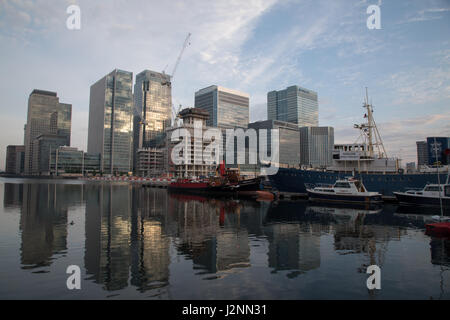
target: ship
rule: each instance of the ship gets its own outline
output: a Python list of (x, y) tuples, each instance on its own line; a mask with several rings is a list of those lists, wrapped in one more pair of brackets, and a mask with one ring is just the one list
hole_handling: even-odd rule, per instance
[(381, 195), (377, 192), (369, 192), (360, 181), (352, 178), (346, 178), (348, 179), (338, 180), (334, 185), (327, 187), (315, 187), (307, 190), (310, 201), (340, 203), (351, 203), (373, 205), (382, 202)]
[(223, 161), (217, 168), (215, 176), (204, 178), (180, 178), (168, 185), (168, 189), (172, 191), (191, 193), (205, 193), (219, 195), (234, 195), (251, 196), (261, 191), (261, 186), (262, 178), (258, 177), (250, 179), (242, 179), (239, 170), (235, 170), (231, 168), (225, 168)]
[(389, 197), (395, 199), (394, 192), (400, 192), (413, 189), (421, 189), (428, 184), (436, 184), (439, 180), (444, 181), (447, 174), (444, 167), (417, 173), (405, 173), (400, 166), (400, 159), (387, 156), (381, 137), (373, 116), (373, 107), (369, 102), (366, 88), (366, 96), (363, 106), (365, 110), (364, 118), (365, 122), (361, 124), (355, 124), (354, 128), (360, 130), (360, 136), (354, 144), (335, 144), (330, 165), (324, 168), (315, 169), (309, 168), (279, 168), (276, 174), (267, 176), (273, 188), (279, 192), (284, 193), (307, 194), (307, 186), (317, 186), (334, 184), (338, 180), (348, 177), (353, 177), (363, 182), (367, 189), (379, 193), (385, 198)]

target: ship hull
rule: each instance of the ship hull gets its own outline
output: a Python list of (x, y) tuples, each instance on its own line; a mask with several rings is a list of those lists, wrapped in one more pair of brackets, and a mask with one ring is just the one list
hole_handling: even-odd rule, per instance
[[(421, 189), (427, 184), (438, 182), (438, 178), (436, 173), (411, 174), (380, 174), (356, 173), (355, 178), (362, 180), (367, 190), (373, 192), (377, 192), (384, 196), (394, 197), (394, 192), (398, 191), (402, 192), (411, 189)], [(351, 175), (351, 173), (342, 173), (330, 172), (312, 171), (290, 168), (279, 168), (277, 174), (268, 176), (273, 187), (280, 192), (307, 194), (305, 183), (314, 185), (323, 184), (334, 184), (337, 180)], [(448, 174), (440, 173), (440, 180), (441, 182), (446, 180)]]
[(450, 207), (450, 198), (446, 197), (442, 197), (440, 200), (438, 197), (429, 197), (410, 194), (400, 193), (395, 193), (395, 195), (399, 203), (408, 205), (423, 206), (440, 206), (440, 205), (442, 201), (442, 206), (448, 208)]
[(326, 194), (312, 191), (308, 190), (308, 196), (311, 201), (320, 202), (346, 203), (351, 204), (365, 204), (372, 205), (377, 204), (382, 202), (381, 195), (377, 195), (367, 196), (360, 195), (330, 194)]

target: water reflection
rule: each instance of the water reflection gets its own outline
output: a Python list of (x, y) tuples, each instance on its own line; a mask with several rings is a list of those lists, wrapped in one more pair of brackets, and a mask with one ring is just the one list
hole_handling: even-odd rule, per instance
[(4, 205), (6, 208), (11, 207), (21, 207), (20, 223), (21, 239), (21, 260), (22, 268), (27, 269), (50, 265), (54, 255), (66, 253), (67, 247), (67, 213), (68, 207), (80, 202), (81, 192), (76, 192), (79, 186), (67, 186), (47, 184), (5, 184)]
[[(20, 209), (21, 255), (21, 267), (26, 270), (50, 265), (68, 251), (68, 229), (71, 223), (68, 212), (72, 208), (85, 210), (83, 215), (84, 261), (84, 269), (88, 279), (108, 292), (132, 287), (141, 293), (170, 287), (173, 281), (172, 266), (182, 260), (190, 263), (183, 265), (183, 272), (203, 280), (220, 279), (231, 272), (251, 270), (256, 265), (265, 267), (271, 275), (279, 274), (285, 280), (299, 279), (326, 266), (331, 252), (342, 257), (360, 256), (357, 269), (351, 269), (352, 274), (364, 273), (368, 265), (375, 264), (384, 267), (389, 242), (398, 242), (413, 230), (422, 230), (427, 220), (423, 215), (401, 213), (395, 205), (371, 210), (313, 205), (305, 201), (272, 203), (242, 200), (228, 200), (170, 193), (163, 189), (142, 188), (132, 185), (89, 183), (85, 184), (41, 183), (9, 184), (4, 185), (4, 208)], [(450, 267), (450, 246), (448, 240), (431, 239), (431, 264)]]

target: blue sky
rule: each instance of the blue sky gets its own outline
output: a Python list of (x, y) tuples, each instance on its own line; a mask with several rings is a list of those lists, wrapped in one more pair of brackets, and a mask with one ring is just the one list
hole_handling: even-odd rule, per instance
[[(191, 44), (185, 51), (173, 82), (174, 105), (193, 106), (195, 90), (214, 84), (244, 91), (250, 94), (250, 116), (252, 121), (267, 119), (266, 96), (268, 91), (296, 84), (319, 92), (319, 125), (335, 126), (335, 140), (339, 143), (354, 142), (359, 135), (352, 125), (362, 121), (364, 89), (367, 85), (375, 110), (374, 114), (389, 156), (401, 156), (403, 163), (416, 160), (415, 141), (430, 136), (450, 136), (450, 0), (438, 0), (296, 1), (253, 0), (249, 1), (164, 1), (132, 0), (126, 1), (0, 0), (0, 90), (1, 102), (0, 169), (4, 168), (6, 145), (23, 143), (23, 126), (26, 120), (28, 94), (35, 88), (56, 91), (61, 101), (73, 104), (72, 145), (86, 150), (90, 85), (115, 68), (131, 71), (136, 74), (145, 69), (160, 71), (168, 64), (166, 71), (170, 74), (188, 31), (192, 33)], [(66, 28), (66, 8), (71, 4), (78, 4), (81, 10), (81, 30), (71, 31)], [(381, 7), (381, 30), (370, 30), (366, 27), (367, 7), (373, 3)]]

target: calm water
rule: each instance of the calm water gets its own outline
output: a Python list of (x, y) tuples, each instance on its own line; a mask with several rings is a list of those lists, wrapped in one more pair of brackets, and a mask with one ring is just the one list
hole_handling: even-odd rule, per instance
[[(0, 179), (0, 299), (7, 299), (293, 299), (450, 299), (450, 242), (424, 236), (424, 223), (429, 216), (410, 213), (391, 205), (377, 211), (314, 206), (305, 201), (271, 203), (251, 201), (221, 200), (172, 194), (163, 189), (144, 189), (128, 185), (7, 179)], [(366, 266), (377, 263), (381, 268), (381, 290), (373, 292), (366, 288)], [(82, 273), (81, 290), (68, 290), (66, 286), (66, 268), (70, 265), (79, 265)]]

